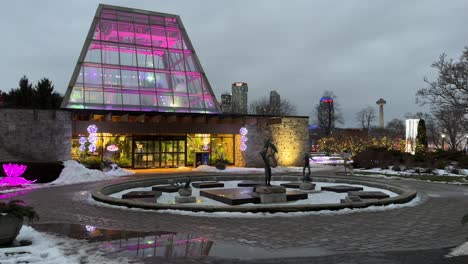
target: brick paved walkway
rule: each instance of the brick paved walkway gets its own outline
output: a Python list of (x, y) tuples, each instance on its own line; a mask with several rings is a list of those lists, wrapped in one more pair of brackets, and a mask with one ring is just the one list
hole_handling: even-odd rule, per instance
[[(456, 246), (464, 242), (468, 236), (468, 229), (461, 226), (460, 220), (464, 214), (468, 213), (468, 186), (461, 186), (402, 180), (382, 180), (388, 182), (394, 182), (416, 189), (424, 202), (417, 206), (381, 212), (348, 214), (342, 215), (302, 216), (304, 217), (251, 219), (243, 218), (218, 218), (183, 216), (145, 211), (133, 211), (97, 206), (88, 202), (89, 191), (105, 183), (90, 183), (39, 189), (20, 197), (37, 209), (41, 217), (41, 222), (55, 222), (78, 223), (111, 229), (186, 232), (198, 233), (219, 243), (225, 243), (241, 247), (251, 247), (262, 252), (277, 252), (281, 257), (314, 256), (329, 254), (337, 256), (341, 254), (360, 253), (363, 259), (372, 256), (373, 252), (412, 251), (446, 248)], [(205, 258), (192, 260), (197, 263), (209, 263), (220, 262), (219, 259)], [(141, 176), (136, 175), (130, 178), (151, 177), (151, 175)], [(286, 263), (303, 263), (291, 260)], [(391, 263), (407, 263), (405, 262), (387, 262)], [(329, 263), (324, 261), (316, 263)], [(319, 175), (329, 174), (324, 172)]]

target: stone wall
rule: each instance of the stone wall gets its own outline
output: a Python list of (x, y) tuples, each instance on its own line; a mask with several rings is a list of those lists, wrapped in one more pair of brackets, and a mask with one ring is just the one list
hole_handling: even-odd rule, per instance
[(245, 157), (245, 166), (250, 167), (263, 167), (264, 165), (259, 153), (262, 149), (265, 138), (271, 138), (273, 142), (278, 148), (278, 152), (276, 156), (279, 166), (302, 166), (303, 161), (302, 160), (303, 154), (309, 150), (309, 142), (308, 121), (308, 117), (284, 117), (282, 118), (257, 118), (254, 120), (247, 121), (246, 128), (250, 131), (248, 132), (247, 151), (244, 153)]
[(13, 109), (0, 109), (0, 161), (58, 161), (71, 159), (71, 144), (72, 128), (71, 115), (68, 111), (51, 110)]

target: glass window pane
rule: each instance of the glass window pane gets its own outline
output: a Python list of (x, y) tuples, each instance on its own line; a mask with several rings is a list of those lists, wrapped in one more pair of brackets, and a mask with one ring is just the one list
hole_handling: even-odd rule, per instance
[(163, 94), (159, 94), (157, 95), (158, 103), (158, 108), (161, 109), (167, 108), (172, 106), (173, 104), (173, 97), (171, 93), (165, 93)]
[(154, 49), (153, 54), (154, 54), (154, 58), (155, 68), (158, 69), (169, 69), (168, 56), (166, 50), (158, 49)]
[(170, 78), (170, 74), (168, 73), (160, 73), (156, 72), (156, 87), (158, 91), (162, 91), (167, 92), (172, 91), (172, 88)]
[(120, 46), (119, 50), (120, 52), (120, 63), (121, 65), (130, 66), (137, 67), (136, 56), (135, 48), (131, 46)]
[(116, 42), (118, 42), (118, 37), (117, 22), (113, 21), (105, 20), (101, 20), (100, 25), (101, 36), (101, 40)]
[(102, 88), (102, 72), (101, 68), (95, 67), (84, 67), (84, 86), (89, 87), (97, 87)]
[(158, 16), (150, 16), (150, 23), (154, 25), (165, 25), (164, 17)]
[(188, 92), (191, 94), (203, 94), (201, 81), (200, 74), (186, 74), (188, 86)]
[(200, 110), (204, 110), (205, 107), (204, 102), (204, 98), (201, 96), (196, 96), (192, 95), (191, 97), (190, 95), (190, 106), (191, 110), (197, 109)]
[(172, 81), (173, 91), (176, 92), (183, 92), (187, 93), (187, 87), (184, 74), (172, 74)]
[(152, 45), (155, 47), (167, 48), (167, 42), (165, 30), (163, 27), (155, 26), (151, 26), (151, 29)]
[(100, 40), (101, 39), (100, 28), (100, 23), (99, 19), (96, 23), (95, 29), (93, 35), (92, 39), (96, 40)]
[(98, 42), (91, 42), (88, 49), (87, 53), (85, 57), (85, 62), (94, 63), (101, 63), (101, 50), (102, 48), (100, 43)]
[(187, 95), (179, 94), (175, 94), (174, 97), (174, 104), (173, 106), (177, 108), (189, 108), (189, 99)]
[(190, 49), (190, 44), (186, 35), (186, 32), (185, 31), (181, 31), (181, 35), (183, 43), (183, 49), (186, 50), (190, 50), (191, 48)]
[(182, 49), (181, 35), (180, 30), (171, 29), (167, 29), (167, 36), (168, 48), (177, 49)]
[(140, 89), (155, 91), (155, 82), (156, 84), (155, 76), (154, 72), (144, 72), (140, 71), (139, 74), (139, 83)]
[(119, 42), (122, 43), (134, 43), (135, 41), (134, 29), (133, 24), (129, 23), (121, 22), (118, 23), (118, 28)]
[(154, 68), (153, 58), (153, 54), (151, 49), (149, 48), (137, 48), (137, 55), (138, 67), (150, 68)]
[(156, 95), (152, 94), (146, 94), (146, 92), (142, 92), (140, 96), (141, 104), (143, 106), (152, 107), (156, 107), (157, 105), (157, 100)]
[(151, 31), (149, 26), (143, 25), (138, 25), (136, 24), (134, 28), (135, 32), (135, 41), (137, 45), (151, 46)]
[(166, 27), (171, 28), (178, 28), (177, 19), (173, 17), (166, 17), (165, 20), (166, 23)]
[(179, 142), (179, 146), (178, 151), (181, 152), (185, 152), (185, 141), (177, 141)]
[(103, 104), (103, 93), (102, 91), (86, 89), (85, 87), (85, 93), (84, 91), (85, 97), (85, 103), (88, 104)]
[(105, 68), (103, 69), (104, 79), (104, 85), (105, 87), (114, 88), (121, 88), (120, 70), (118, 69), (111, 69)]
[(133, 20), (133, 16), (132, 13), (127, 12), (123, 11), (117, 11), (117, 19), (121, 21), (127, 21), (131, 22)]
[(140, 99), (139, 94), (134, 92), (130, 93), (128, 92), (126, 92), (122, 94), (123, 103), (124, 105), (139, 106), (140, 104)]
[(122, 95), (121, 93), (111, 92), (104, 92), (104, 104), (117, 105), (121, 105), (122, 103)]
[(116, 11), (117, 10), (109, 9), (103, 9), (103, 11), (101, 13), (101, 18), (106, 18), (115, 20), (116, 18), (117, 20)]
[(73, 87), (70, 97), (69, 103), (83, 103), (83, 88), (81, 87)]
[(170, 69), (176, 71), (185, 71), (183, 52), (171, 51), (169, 52), (170, 64)]
[(119, 51), (118, 46), (114, 45), (104, 44), (102, 44), (102, 63), (105, 64), (109, 64), (118, 65), (119, 63)]
[(75, 83), (75, 86), (83, 86), (83, 79), (84, 81), (83, 67), (81, 67)]
[(204, 99), (205, 104), (207, 112), (212, 111), (210, 112), (216, 111), (216, 107), (212, 97), (210, 96), (205, 96)]
[(197, 65), (194, 58), (193, 53), (189, 53), (187, 52), (183, 55), (185, 55), (185, 67), (186, 71), (195, 72), (199, 72), (200, 70)]
[(123, 70), (121, 70), (121, 74), (122, 88), (125, 89), (138, 89), (138, 75), (137, 71)]
[(148, 24), (149, 22), (149, 17), (148, 15), (140, 14), (135, 14), (137, 13), (133, 14), (134, 18), (134, 22), (137, 23), (144, 24)]

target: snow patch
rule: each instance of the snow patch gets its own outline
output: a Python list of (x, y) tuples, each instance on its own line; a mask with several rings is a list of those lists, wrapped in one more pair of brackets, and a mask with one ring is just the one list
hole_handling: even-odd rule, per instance
[(120, 168), (117, 166), (113, 166), (112, 169), (105, 173), (99, 170), (93, 170), (87, 168), (83, 165), (74, 160), (64, 161), (64, 167), (59, 177), (53, 182), (50, 184), (56, 185), (60, 185), (73, 184), (77, 183), (99, 181), (112, 179), (113, 177), (124, 176), (134, 174), (134, 172)]
[(113, 263), (129, 263), (128, 259), (122, 257), (110, 260), (104, 257), (105, 252), (96, 251), (96, 247), (89, 243), (83, 240), (77, 240), (59, 237), (57, 236), (41, 233), (28, 226), (23, 226), (16, 240), (28, 240), (33, 243), (29, 246), (6, 248), (0, 248), (0, 263), (5, 264), (27, 263), (50, 264), (61, 264), (68, 263), (72, 264), (87, 263), (98, 263), (102, 264)]
[(333, 210), (328, 210), (305, 212), (274, 213), (253, 213), (231, 212), (196, 212), (170, 209), (164, 210), (149, 210), (138, 208), (128, 208), (124, 206), (119, 206), (107, 204), (95, 201), (90, 195), (88, 195), (87, 202), (94, 205), (128, 211), (149, 212), (164, 214), (184, 215), (188, 216), (201, 217), (228, 218), (263, 218), (286, 217), (298, 217), (320, 215), (328, 216), (335, 215), (340, 215), (356, 213), (362, 213), (367, 212), (371, 213), (376, 212), (380, 212), (397, 209), (416, 206), (422, 203), (423, 201), (420, 196), (416, 196), (412, 201), (404, 204), (392, 204), (384, 206), (372, 206), (365, 208), (344, 209), (332, 211)]
[(468, 242), (465, 242), (465, 243), (459, 246), (450, 252), (446, 257), (450, 257), (463, 256), (468, 255)]

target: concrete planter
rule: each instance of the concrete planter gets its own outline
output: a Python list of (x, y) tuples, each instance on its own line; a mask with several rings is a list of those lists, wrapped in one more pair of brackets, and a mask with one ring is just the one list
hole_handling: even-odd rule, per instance
[(0, 246), (5, 246), (11, 244), (18, 235), (21, 228), (23, 224), (23, 219), (15, 216), (8, 215), (1, 215), (0, 213)]

